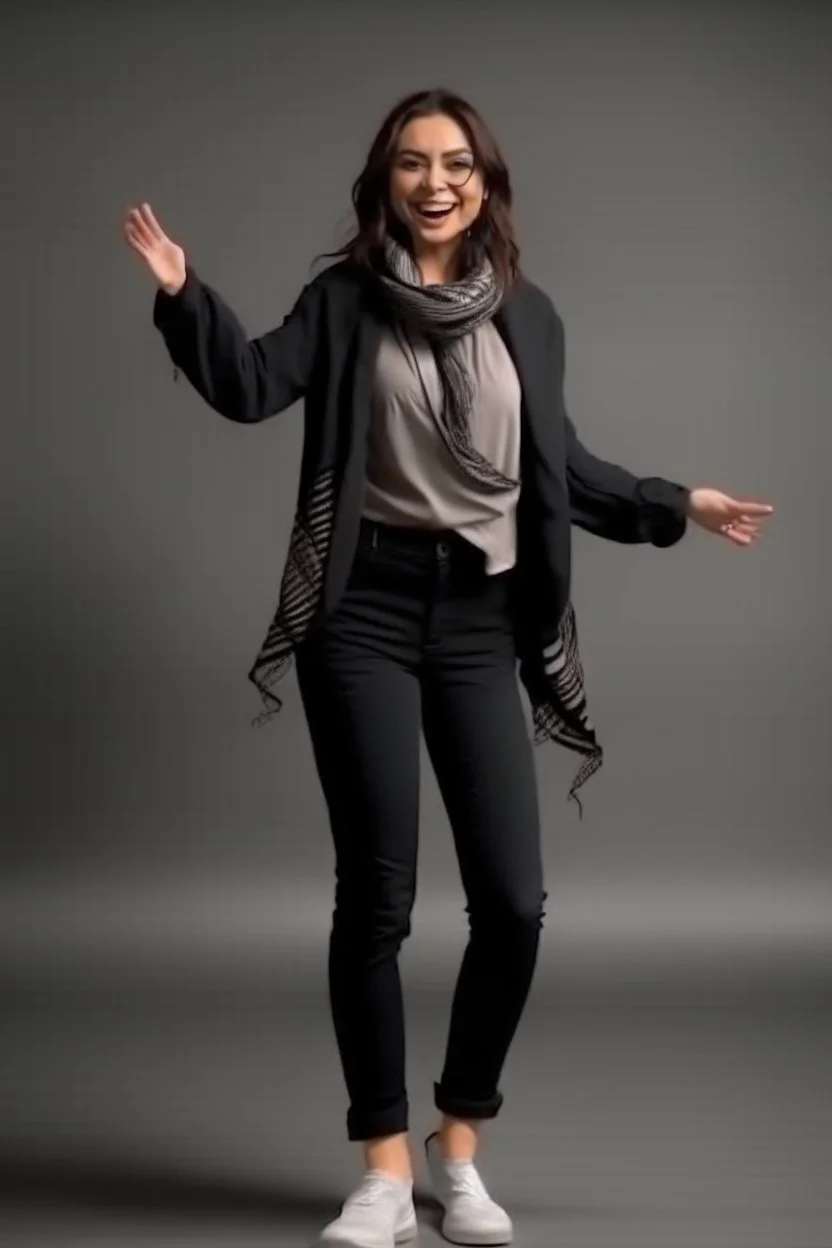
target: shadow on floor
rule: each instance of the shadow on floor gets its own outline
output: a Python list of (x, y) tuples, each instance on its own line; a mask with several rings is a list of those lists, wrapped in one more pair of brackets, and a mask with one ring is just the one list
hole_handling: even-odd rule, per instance
[[(188, 1166), (174, 1159), (154, 1160), (134, 1152), (119, 1155), (115, 1150), (82, 1156), (20, 1148), (0, 1150), (0, 1204), (17, 1211), (65, 1208), (89, 1214), (143, 1214), (155, 1217), (192, 1219), (208, 1216), (259, 1223), (325, 1221), (337, 1214), (346, 1193), (340, 1186), (328, 1186), (324, 1175), (306, 1185), (295, 1176), (288, 1179), (276, 1173), (272, 1182), (249, 1182), (238, 1176)], [(623, 1211), (558, 1202), (556, 1207), (537, 1208), (535, 1202), (522, 1201), (523, 1215), (615, 1216)], [(438, 1231), (442, 1213), (441, 1207), (428, 1187), (416, 1180), (413, 1199), (423, 1223)]]
[(188, 1167), (172, 1159), (159, 1162), (133, 1153), (74, 1156), (39, 1150), (7, 1150), (0, 1151), (0, 1201), (6, 1208), (29, 1209), (60, 1206), (90, 1213), (116, 1213), (162, 1215), (166, 1218), (227, 1217), (239, 1225), (240, 1219), (253, 1221), (296, 1220), (319, 1220), (334, 1216), (345, 1193), (328, 1185), (324, 1176), (306, 1186), (295, 1177), (288, 1181), (276, 1173), (273, 1182), (247, 1182), (244, 1178)]

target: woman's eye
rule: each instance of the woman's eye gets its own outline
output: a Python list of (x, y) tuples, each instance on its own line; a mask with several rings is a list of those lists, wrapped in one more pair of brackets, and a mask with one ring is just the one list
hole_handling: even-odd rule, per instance
[[(458, 174), (471, 171), (473, 167), (471, 162), (460, 159), (449, 162), (447, 168)], [(398, 166), (402, 171), (413, 172), (421, 170), (424, 167), (422, 163), (411, 158), (406, 158), (399, 162)]]

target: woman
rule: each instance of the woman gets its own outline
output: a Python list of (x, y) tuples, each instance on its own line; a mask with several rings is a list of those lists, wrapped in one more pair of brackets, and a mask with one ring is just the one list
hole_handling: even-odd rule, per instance
[[(482, 1124), (500, 1109), (499, 1078), (529, 991), (545, 903), (532, 743), (552, 738), (583, 755), (570, 796), (600, 763), (601, 753), (586, 708), (574, 613), (569, 599), (571, 523), (616, 542), (671, 546), (684, 534), (688, 518), (742, 547), (753, 543), (769, 506), (657, 478), (641, 478), (592, 456), (581, 444), (563, 406), (564, 328), (549, 298), (519, 271), (509, 174), (492, 135), (474, 108), (450, 92), (433, 89), (406, 97), (386, 117), (352, 192), (358, 227), (333, 264), (307, 284), (282, 326), (249, 342), (238, 319), (165, 234), (147, 204), (128, 212), (124, 235), (158, 281), (153, 317), (174, 363), (214, 409), (235, 422), (258, 422), (305, 398), (305, 429), (297, 507), (275, 615), (250, 673), (271, 716), (281, 704), (273, 689), (293, 659), (336, 850), (336, 893), (329, 959), (330, 1000), (349, 1099), (347, 1137), (363, 1144), (364, 1178), (322, 1235), (321, 1243), (386, 1248), (416, 1234), (404, 1069), (404, 1025), (397, 959), (414, 901), (421, 727), (450, 819), (467, 901), (471, 934), (454, 996), (444, 1069), (434, 1091), (440, 1122), (426, 1142), (428, 1168), (444, 1211), (443, 1234), (454, 1243), (495, 1245), (511, 1241), (511, 1219), (488, 1195), (473, 1163)], [(534, 738), (527, 731), (517, 679), (517, 661), (534, 715)]]

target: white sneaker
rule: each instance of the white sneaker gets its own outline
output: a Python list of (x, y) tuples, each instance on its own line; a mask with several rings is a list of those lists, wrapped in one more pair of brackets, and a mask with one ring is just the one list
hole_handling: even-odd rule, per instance
[(512, 1222), (507, 1213), (490, 1198), (473, 1162), (445, 1160), (441, 1152), (438, 1133), (434, 1133), (424, 1141), (428, 1167), (435, 1193), (444, 1210), (441, 1230), (444, 1237), (454, 1244), (484, 1246), (511, 1244), (513, 1236)]
[(322, 1248), (390, 1248), (414, 1238), (418, 1230), (412, 1196), (413, 1188), (412, 1180), (399, 1180), (382, 1172), (368, 1171), (359, 1187), (347, 1197), (342, 1206), (339, 1216), (325, 1227), (318, 1241)]

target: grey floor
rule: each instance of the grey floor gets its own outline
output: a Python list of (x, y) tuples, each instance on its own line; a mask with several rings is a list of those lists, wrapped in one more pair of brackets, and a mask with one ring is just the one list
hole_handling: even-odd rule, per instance
[[(343, 1135), (344, 1102), (320, 973), (289, 983), (253, 965), (249, 974), (219, 964), (199, 979), (143, 972), (9, 979), (4, 988), (2, 1048), (2, 1242), (8, 1248), (74, 1245), (185, 1246), (309, 1245), (357, 1176), (357, 1153)], [(690, 972), (648, 980), (544, 978), (535, 992), (505, 1075), (505, 1112), (486, 1137), (480, 1165), (490, 1189), (515, 1217), (518, 1244), (533, 1248), (824, 1248), (832, 1246), (832, 1112), (829, 1077), (832, 1003), (825, 975), (707, 978)], [(430, 1093), (444, 1037), (448, 993), (407, 986), (413, 1125), (416, 1138), (432, 1125)], [(439, 1243), (435, 1208), (420, 1190), (421, 1245)]]

